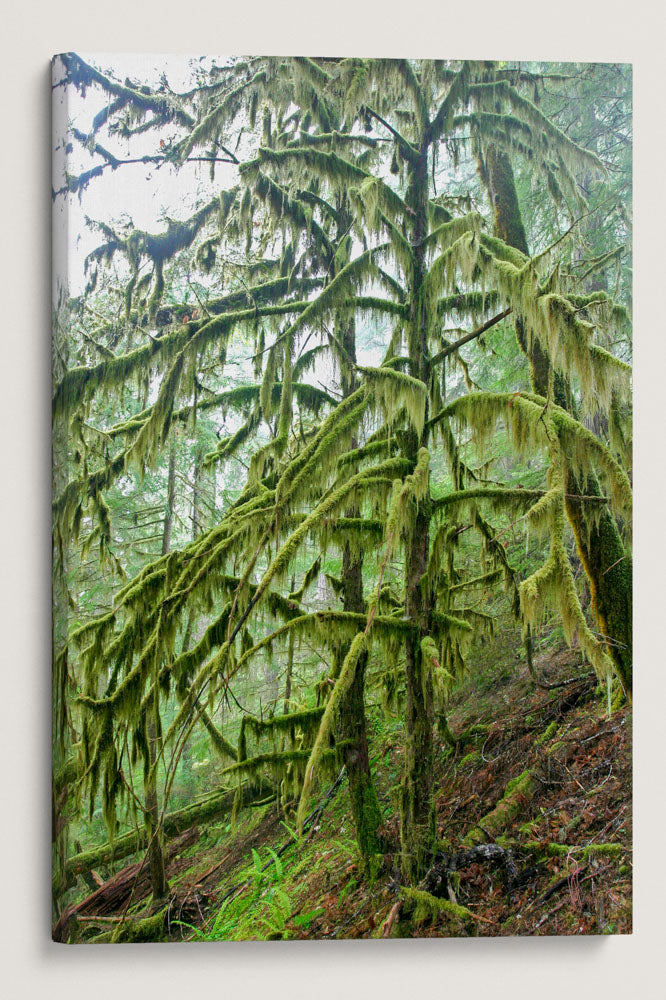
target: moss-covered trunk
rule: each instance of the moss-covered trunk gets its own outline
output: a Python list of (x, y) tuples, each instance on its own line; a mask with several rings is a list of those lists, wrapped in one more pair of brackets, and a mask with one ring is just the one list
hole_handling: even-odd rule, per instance
[[(626, 694), (630, 699), (632, 692), (632, 558), (625, 552), (613, 515), (603, 508), (597, 521), (589, 524), (585, 518), (582, 504), (570, 499), (565, 499), (567, 514), (575, 535), (578, 553), (589, 580), (592, 606), (600, 631), (608, 639), (608, 649)], [(572, 494), (600, 495), (600, 490), (596, 477), (590, 476), (582, 485), (576, 474), (568, 470), (567, 493)]]
[[(525, 255), (529, 255), (528, 245), (519, 205), (511, 163), (506, 153), (497, 150), (491, 146), (486, 151), (485, 159), (479, 159), (479, 173), (487, 189), (493, 213), (495, 234), (507, 243)], [(523, 322), (519, 319), (516, 323), (516, 333), (521, 349), (528, 358), (530, 365), (533, 390), (547, 396), (550, 365), (549, 357), (535, 338), (530, 346)], [(555, 388), (558, 403), (564, 406), (566, 394), (560, 378)]]
[[(566, 505), (567, 515), (575, 537), (578, 553), (590, 583), (593, 610), (600, 632), (608, 639), (608, 650), (626, 693), (630, 698), (632, 687), (632, 560), (625, 550), (613, 515), (605, 507), (592, 524), (586, 517), (583, 504), (567, 498)], [(511, 164), (507, 154), (490, 147), (479, 171), (487, 187), (493, 210), (496, 235), (525, 254), (529, 252), (519, 206)], [(517, 323), (517, 334), (521, 348), (529, 358), (534, 392), (547, 396), (550, 360), (536, 340), (528, 348), (528, 340), (521, 325)], [(600, 496), (600, 489), (596, 476), (591, 475), (582, 481), (573, 469), (569, 468), (567, 474), (567, 494)], [(569, 394), (560, 377), (555, 383), (556, 402), (569, 410), (573, 410)]]
[[(364, 857), (380, 852), (381, 847), (378, 829), (381, 822), (381, 813), (371, 772), (368, 748), (364, 697), (367, 651), (360, 655), (352, 685), (340, 704), (339, 735), (343, 745), (342, 752), (347, 772), (352, 813), (358, 847)], [(362, 585), (362, 555), (353, 553), (346, 543), (343, 554), (342, 580), (343, 584), (343, 607), (346, 612), (362, 613), (364, 609)], [(359, 516), (358, 511), (352, 511), (348, 516)]]
[[(403, 875), (408, 882), (418, 881), (428, 868), (435, 847), (436, 829), (433, 790), (434, 728), (434, 704), (431, 672), (421, 653), (421, 639), (429, 634), (431, 596), (421, 587), (428, 562), (431, 512), (428, 487), (425, 499), (419, 503), (405, 542), (405, 616), (418, 627), (406, 640), (405, 707), (405, 766), (401, 794), (401, 846)], [(428, 385), (428, 318), (422, 292), (427, 268), (424, 241), (428, 231), (428, 143), (424, 141), (417, 162), (413, 164), (407, 199), (414, 214), (412, 237), (414, 252), (409, 300), (408, 345), (412, 374)], [(415, 463), (419, 449), (427, 444), (425, 431), (419, 437), (413, 429), (406, 436), (405, 455)]]
[[(352, 814), (359, 851), (364, 858), (382, 850), (378, 830), (382, 818), (370, 766), (365, 709), (365, 674), (368, 656), (364, 651), (359, 659), (352, 685), (342, 700), (338, 728), (348, 780)], [(363, 614), (365, 608), (363, 596), (363, 554), (346, 543), (343, 550), (342, 577), (344, 611)], [(351, 321), (344, 324), (342, 343), (349, 361), (353, 363), (356, 359), (355, 324)], [(351, 363), (342, 373), (343, 396), (349, 396), (356, 388), (355, 373)], [(347, 517), (360, 517), (360, 511), (355, 507), (345, 511)], [(340, 212), (341, 223), (346, 227), (348, 223), (344, 213)], [(342, 650), (341, 663), (347, 651), (348, 647)]]
[(427, 869), (435, 846), (436, 830), (433, 790), (434, 742), (433, 740), (434, 706), (431, 673), (424, 661), (419, 639), (427, 634), (427, 608), (421, 592), (421, 579), (427, 567), (429, 540), (429, 512), (422, 509), (418, 513), (406, 550), (406, 616), (419, 624), (419, 632), (406, 639), (405, 708), (405, 767), (402, 785), (401, 804), (401, 843), (403, 875), (407, 881), (414, 882), (421, 878)]
[[(162, 825), (160, 821), (160, 811), (157, 786), (157, 764), (160, 746), (159, 686), (156, 675), (152, 703), (148, 711), (146, 731), (149, 755), (149, 766), (144, 786), (147, 840), (152, 894), (155, 901), (161, 901), (169, 891), (164, 854)], [(164, 520), (161, 551), (164, 556), (170, 551), (172, 529), (174, 516), (175, 491), (176, 449), (174, 443), (171, 448), (169, 458), (167, 488), (167, 501)]]
[[(193, 474), (192, 503), (192, 540), (195, 541), (202, 531), (203, 518), (201, 508), (204, 447), (198, 444), (195, 454)], [(189, 614), (182, 644), (182, 651), (189, 650), (197, 614), (196, 610), (192, 609)], [(173, 473), (173, 487), (175, 493), (175, 451), (173, 451), (174, 464)], [(171, 463), (168, 473), (171, 479)]]
[[(285, 690), (283, 708), (283, 715), (289, 714), (290, 708), (291, 694), (293, 673), (294, 651), (294, 634), (290, 631), (288, 642), (287, 665), (285, 684)], [(290, 593), (294, 592), (296, 583), (294, 574), (292, 575)]]
[(148, 844), (149, 864), (153, 899), (157, 902), (165, 898), (169, 889), (166, 874), (164, 855), (163, 836), (157, 790), (157, 773), (155, 765), (157, 755), (158, 737), (154, 720), (149, 718), (147, 726), (147, 738), (150, 756), (150, 768), (145, 786), (146, 838)]

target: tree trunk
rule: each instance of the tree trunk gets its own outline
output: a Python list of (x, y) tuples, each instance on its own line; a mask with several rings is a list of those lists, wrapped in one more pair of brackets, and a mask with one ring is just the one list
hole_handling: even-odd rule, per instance
[[(604, 506), (597, 519), (589, 523), (582, 504), (566, 499), (566, 512), (575, 537), (578, 553), (590, 582), (592, 607), (600, 631), (607, 640), (607, 648), (626, 694), (630, 699), (632, 687), (632, 560), (625, 551), (613, 514)], [(529, 253), (517, 197), (513, 172), (509, 158), (505, 153), (490, 148), (480, 168), (481, 177), (487, 185), (493, 210), (496, 235), (525, 254)], [(521, 348), (529, 357), (534, 391), (545, 397), (548, 392), (549, 358), (535, 339), (529, 352), (526, 336), (521, 324), (516, 323), (517, 333)], [(597, 478), (593, 473), (582, 482), (573, 469), (567, 468), (567, 494), (599, 496), (601, 492)], [(561, 376), (555, 380), (555, 401), (577, 416)]]
[(161, 554), (165, 555), (170, 551), (173, 521), (175, 497), (175, 476), (176, 450), (174, 445), (172, 445), (169, 458), (167, 494), (167, 504), (164, 518)]
[[(362, 855), (366, 857), (381, 852), (381, 844), (378, 829), (382, 819), (371, 771), (368, 751), (364, 696), (365, 673), (368, 657), (366, 652), (359, 658), (353, 682), (341, 705), (339, 725), (339, 737), (344, 743), (342, 753), (347, 772), (352, 812), (358, 846)], [(342, 580), (344, 588), (343, 595), (343, 610), (347, 612), (363, 613), (364, 609), (362, 582), (362, 554), (353, 554), (347, 542), (343, 552)], [(347, 512), (346, 516), (359, 517), (359, 511)]]
[[(160, 813), (157, 789), (157, 770), (155, 766), (159, 741), (158, 732), (153, 710), (148, 716), (146, 732), (149, 751), (150, 768), (145, 786), (145, 809), (147, 818), (146, 831), (148, 846), (152, 894), (155, 903), (164, 899), (169, 890), (166, 874), (163, 843), (163, 834), (160, 822)], [(154, 700), (159, 704), (157, 691)]]
[[(157, 763), (160, 747), (159, 686), (156, 682), (153, 703), (148, 712), (146, 731), (149, 753), (149, 768), (145, 786), (145, 810), (147, 819), (146, 828), (153, 900), (157, 903), (166, 896), (169, 890), (166, 873), (163, 844), (163, 833), (160, 822), (160, 812), (157, 785)], [(170, 548), (174, 513), (175, 487), (176, 447), (172, 445), (169, 458), (167, 489), (167, 503), (164, 519), (161, 553), (166, 556)]]
[[(285, 691), (283, 707), (283, 714), (288, 715), (290, 708), (294, 652), (294, 638), (293, 631), (290, 630), (288, 644), (287, 667), (285, 686)], [(295, 590), (295, 576), (292, 574), (290, 591), (292, 594)]]
[[(192, 509), (192, 541), (196, 540), (202, 529), (203, 521), (201, 506), (202, 483), (204, 448), (198, 445), (195, 454), (193, 474)], [(196, 611), (192, 609), (189, 614), (181, 649), (186, 652), (189, 648), (195, 621), (197, 617)]]
[[(425, 499), (419, 503), (413, 525), (405, 542), (405, 614), (418, 630), (406, 639), (405, 769), (402, 786), (401, 809), (401, 844), (403, 877), (410, 883), (418, 882), (428, 868), (435, 847), (436, 827), (433, 791), (434, 727), (434, 703), (431, 673), (421, 654), (421, 639), (430, 633), (431, 595), (422, 590), (421, 582), (427, 568), (429, 553), (430, 505), (429, 486)], [(414, 166), (407, 199), (414, 213), (412, 244), (414, 248), (413, 280), (410, 292), (410, 313), (408, 327), (408, 343), (412, 375), (428, 385), (428, 318), (423, 297), (423, 284), (426, 273), (425, 239), (428, 229), (428, 143), (424, 141), (418, 161)], [(420, 447), (426, 444), (426, 430), (420, 438), (411, 430), (406, 436), (405, 455), (415, 463)]]
[[(365, 687), (365, 674), (368, 657), (366, 651), (359, 660), (352, 685), (342, 700), (338, 728), (339, 737), (343, 744), (342, 753), (347, 773), (352, 814), (359, 851), (364, 858), (382, 851), (378, 831), (382, 818), (371, 770), (368, 750), (364, 695)], [(363, 554), (359, 551), (352, 552), (350, 545), (346, 542), (343, 552), (342, 574), (343, 594), (343, 611), (363, 614), (365, 608), (363, 594)], [(356, 360), (356, 348), (355, 325), (353, 320), (344, 324), (341, 340), (347, 357), (353, 364)], [(356, 389), (356, 376), (352, 364), (343, 366), (342, 375), (343, 397), (349, 396)], [(351, 220), (344, 211), (343, 205), (338, 203), (338, 228), (343, 235), (349, 227)], [(360, 517), (360, 511), (355, 507), (345, 511), (346, 517)], [(346, 654), (348, 647), (341, 651), (341, 663)], [(357, 443), (353, 441), (351, 446), (356, 447)]]
[[(487, 151), (485, 160), (479, 160), (479, 172), (487, 188), (493, 212), (495, 234), (510, 246), (529, 256), (528, 244), (522, 220), (511, 164), (507, 154), (490, 147)], [(534, 391), (547, 396), (550, 361), (538, 340), (534, 339), (530, 349), (526, 332), (522, 322), (519, 318), (515, 323), (518, 342), (523, 352), (528, 358), (530, 365), (532, 386)], [(556, 373), (555, 395), (558, 405), (566, 406), (566, 391), (561, 374)]]
[(433, 740), (434, 704), (431, 673), (423, 659), (420, 641), (427, 633), (427, 607), (421, 592), (420, 581), (427, 568), (429, 544), (429, 511), (420, 510), (406, 549), (406, 615), (409, 620), (419, 625), (418, 634), (409, 637), (406, 642), (405, 768), (402, 787), (401, 812), (402, 873), (408, 882), (414, 883), (421, 878), (429, 866), (436, 839), (436, 825), (433, 792), (434, 742)]
[(193, 540), (197, 538), (202, 529), (202, 521), (201, 502), (204, 448), (199, 444), (195, 450), (193, 477), (192, 508), (192, 536)]

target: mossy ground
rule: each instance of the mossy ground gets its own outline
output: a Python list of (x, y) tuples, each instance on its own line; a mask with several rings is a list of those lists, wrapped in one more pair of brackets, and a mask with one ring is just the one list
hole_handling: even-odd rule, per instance
[[(513, 846), (517, 876), (509, 888), (504, 866), (487, 860), (476, 861), (451, 876), (456, 901), (477, 918), (465, 921), (443, 910), (414, 921), (403, 916), (391, 922), (390, 936), (482, 936), (631, 933), (631, 899), (631, 711), (623, 707), (608, 717), (606, 699), (592, 676), (550, 691), (533, 686), (514, 636), (506, 632), (478, 651), (476, 675), (451, 700), (447, 719), (456, 737), (478, 725), (479, 731), (460, 741), (456, 751), (437, 737), (435, 770), (437, 833), (447, 853), (454, 853), (504, 796), (523, 786), (516, 779), (529, 770), (536, 792), (519, 799), (519, 809), (496, 840)], [(274, 804), (244, 811), (234, 828), (227, 819), (202, 827), (197, 840), (171, 860), (168, 873), (172, 896), (165, 919), (165, 936), (172, 940), (317, 939), (382, 937), (399, 894), (400, 866), (397, 806), (404, 750), (403, 734), (397, 722), (386, 721), (377, 705), (368, 707), (371, 759), (384, 821), (380, 831), (389, 852), (362, 871), (357, 853), (345, 781), (307, 834), (297, 839), (291, 821), (277, 814)], [(535, 664), (542, 678), (551, 683), (586, 673), (576, 652), (556, 647), (536, 656)], [(88, 917), (78, 932), (84, 940), (109, 929)], [(126, 912), (147, 915), (148, 898), (136, 899)], [(586, 845), (615, 844), (614, 853), (584, 851)]]

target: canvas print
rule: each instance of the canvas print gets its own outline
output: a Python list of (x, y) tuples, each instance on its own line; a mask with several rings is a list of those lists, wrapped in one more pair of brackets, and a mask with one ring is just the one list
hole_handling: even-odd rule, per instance
[(632, 73), (624, 64), (312, 57), (69, 54), (53, 59), (53, 939), (88, 943), (627, 934), (632, 927), (632, 599), (631, 510)]

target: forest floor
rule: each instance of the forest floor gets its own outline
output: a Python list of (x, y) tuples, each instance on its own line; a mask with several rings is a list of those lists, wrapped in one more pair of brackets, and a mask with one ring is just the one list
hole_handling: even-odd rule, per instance
[[(405, 901), (400, 884), (397, 802), (404, 748), (398, 722), (387, 721), (378, 706), (368, 709), (372, 762), (385, 821), (382, 829), (388, 852), (364, 873), (359, 868), (344, 776), (321, 795), (321, 808), (301, 839), (273, 804), (243, 811), (232, 828), (229, 817), (183, 834), (171, 844), (168, 872), (171, 894), (167, 907), (137, 925), (131, 939), (214, 940), (538, 935), (630, 933), (632, 916), (631, 711), (626, 706), (608, 714), (605, 696), (573, 650), (561, 649), (536, 657), (535, 666), (543, 687), (537, 686), (507, 646), (502, 667), (489, 661), (451, 701), (447, 718), (452, 734), (462, 734), (455, 749), (437, 735), (435, 787), (444, 905), (434, 906)], [(149, 915), (149, 883), (141, 869), (143, 855), (136, 855), (134, 866), (107, 873), (109, 878), (82, 909), (74, 937), (80, 940), (112, 940), (128, 917)], [(104, 893), (120, 877), (131, 893)]]

